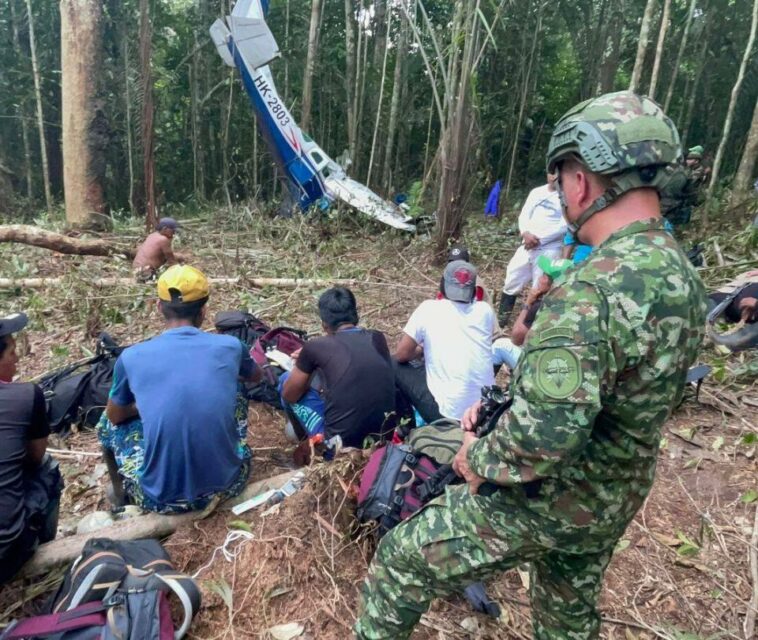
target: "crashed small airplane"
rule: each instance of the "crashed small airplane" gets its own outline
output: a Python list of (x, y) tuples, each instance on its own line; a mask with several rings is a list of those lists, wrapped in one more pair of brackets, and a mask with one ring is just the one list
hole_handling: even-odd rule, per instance
[(268, 64), (280, 55), (278, 45), (266, 22), (270, 0), (238, 0), (230, 16), (215, 21), (209, 31), (221, 57), (227, 65), (239, 69), (244, 87), (256, 112), (260, 130), (279, 166), (289, 180), (292, 192), (303, 212), (314, 205), (324, 208), (338, 200), (379, 221), (401, 230), (414, 231), (415, 227), (410, 218), (398, 207), (382, 198), (367, 187), (348, 177), (343, 168), (328, 156), (322, 148), (302, 132), (277, 92)]

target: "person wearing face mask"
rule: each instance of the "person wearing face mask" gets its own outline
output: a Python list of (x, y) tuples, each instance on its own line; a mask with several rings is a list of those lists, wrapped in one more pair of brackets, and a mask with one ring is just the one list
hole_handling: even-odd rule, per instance
[(56, 534), (60, 499), (63, 483), (58, 466), (46, 452), (49, 429), (43, 392), (36, 384), (12, 382), (17, 372), (18, 359), (15, 334), (24, 329), (29, 319), (22, 312), (0, 318), (0, 585), (10, 580), (32, 555), (39, 544), (52, 540)]
[(617, 543), (653, 485), (662, 425), (682, 398), (688, 367), (694, 362), (703, 339), (707, 304), (703, 283), (676, 242), (663, 228), (658, 193), (667, 177), (664, 169), (681, 158), (680, 138), (673, 123), (652, 100), (626, 91), (601, 96), (576, 105), (555, 125), (548, 149), (547, 170), (556, 173), (562, 209), (571, 233), (594, 250), (584, 262), (566, 272), (546, 294), (529, 333), (510, 387), (512, 404), (488, 435), (478, 439), (472, 431), (481, 406), (479, 402), (463, 415), (464, 440), (452, 467), (467, 483), (452, 488), (381, 538), (364, 587), (362, 613), (354, 627), (359, 640), (406, 639), (433, 599), (523, 563), (530, 563), (533, 632), (537, 640), (560, 638), (589, 639), (599, 636), (600, 616), (596, 607), (605, 571)]

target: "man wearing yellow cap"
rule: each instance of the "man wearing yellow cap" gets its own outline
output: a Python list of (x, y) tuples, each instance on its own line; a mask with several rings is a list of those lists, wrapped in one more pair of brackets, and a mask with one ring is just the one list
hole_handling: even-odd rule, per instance
[(158, 280), (159, 307), (166, 321), (166, 330), (157, 337), (126, 349), (116, 362), (109, 400), (98, 430), (113, 487), (112, 501), (117, 505), (130, 501), (147, 510), (172, 513), (203, 509), (216, 497), (225, 498), (239, 493), (245, 485), (250, 471), (250, 451), (246, 444), (247, 400), (238, 393), (239, 381), (258, 381), (261, 375), (243, 344), (234, 337), (203, 332), (200, 328), (205, 318), (210, 286), (204, 274), (191, 266), (175, 265), (168, 269)]

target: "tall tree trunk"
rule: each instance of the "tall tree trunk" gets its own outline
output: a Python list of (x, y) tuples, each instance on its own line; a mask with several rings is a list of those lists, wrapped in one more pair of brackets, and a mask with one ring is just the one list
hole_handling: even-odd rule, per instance
[(151, 60), (152, 38), (152, 27), (150, 12), (149, 0), (140, 0), (140, 28), (139, 33), (140, 63), (143, 98), (141, 123), (142, 127), (143, 172), (145, 207), (145, 227), (149, 232), (156, 227), (157, 218), (155, 195), (154, 138), (154, 121), (153, 88)]
[(644, 66), (649, 37), (650, 25), (655, 6), (655, 0), (647, 0), (645, 9), (642, 20), (636, 56), (631, 80), (629, 88), (632, 91), (638, 91)]
[(695, 10), (697, 0), (691, 0), (687, 18), (674, 65), (671, 78), (664, 103), (664, 112), (668, 113), (668, 111), (673, 95), (683, 54), (686, 48), (690, 29)]
[(313, 79), (315, 68), (316, 58), (318, 54), (319, 32), (318, 34), (321, 14), (322, 0), (312, 0), (307, 56), (305, 72), (303, 82), (301, 126), (303, 131), (308, 132), (311, 126), (311, 119), (313, 84)]
[(613, 91), (616, 74), (619, 64), (624, 23), (623, 0), (616, 0), (610, 21), (609, 29), (610, 49), (605, 56), (602, 63), (598, 83), (597, 94), (603, 94)]
[(400, 28), (396, 52), (395, 67), (393, 77), (393, 87), (387, 131), (387, 139), (384, 160), (384, 169), (382, 182), (385, 192), (388, 192), (391, 186), (391, 179), (393, 148), (397, 131), (397, 126), (401, 95), (403, 88), (403, 72), (407, 49), (407, 24), (403, 23)]
[(649, 91), (649, 96), (654, 100), (657, 86), (666, 33), (668, 28), (671, 0), (664, 0), (664, 4), (657, 44)]
[(503, 198), (503, 202), (507, 201), (510, 191), (519, 143), (519, 138), (524, 114), (529, 97), (529, 90), (532, 70), (534, 62), (537, 43), (540, 39), (540, 35), (542, 22), (542, 13), (545, 3), (540, 3), (538, 10), (537, 17), (536, 27), (533, 33), (531, 49), (529, 55), (529, 59), (524, 72), (524, 78), (522, 87), (521, 96), (514, 134), (512, 150)]
[(346, 97), (348, 148), (350, 163), (355, 161), (356, 142), (355, 138), (357, 133), (355, 108), (356, 66), (355, 29), (355, 8), (353, 0), (344, 0), (346, 45)]
[(130, 69), (128, 45), (128, 37), (125, 30), (123, 51), (124, 65), (124, 75), (126, 127), (127, 156), (128, 162), (129, 184), (128, 201), (131, 215), (136, 214), (136, 180), (134, 168), (133, 146), (132, 135), (132, 100), (130, 82)]
[(388, 32), (386, 12), (391, 12), (387, 0), (374, 0), (374, 7), (375, 10), (374, 19), (375, 38), (373, 56), (373, 67), (378, 68), (382, 63), (387, 45)]
[(703, 73), (707, 63), (706, 58), (708, 51), (711, 25), (710, 14), (706, 21), (701, 44), (700, 49), (697, 56), (698, 64), (694, 79), (691, 83), (691, 90), (686, 101), (683, 101), (679, 122), (683, 122), (680, 132), (683, 147), (687, 147), (687, 141), (696, 105), (696, 102)]
[(34, 22), (31, 4), (31, 0), (26, 0), (29, 30), (29, 41), (36, 100), (37, 119), (41, 158), (45, 199), (48, 212), (52, 212), (53, 203), (50, 182), (48, 156), (45, 135), (41, 82), (37, 58), (34, 30)]
[(722, 135), (713, 165), (712, 170), (711, 180), (708, 187), (707, 196), (707, 200), (711, 200), (720, 175), (721, 165), (731, 129), (736, 103), (744, 80), (746, 68), (751, 55), (756, 36), (756, 31), (758, 27), (758, 0), (754, 0), (753, 5), (750, 34), (739, 69), (738, 75), (732, 90)]
[(741, 197), (749, 191), (751, 186), (755, 166), (758, 159), (758, 98), (756, 102), (754, 109), (750, 128), (742, 156), (733, 184), (733, 192), (737, 197)]
[[(26, 100), (22, 98), (19, 102), (17, 109), (19, 115), (21, 130), (24, 155), (23, 159), (24, 163), (25, 189), (27, 198), (31, 200), (33, 196), (33, 187), (31, 153), (27, 117)], [(20, 41), (17, 16), (15, 6), (15, 0), (9, 0), (10, 12), (12, 27), (14, 48), (16, 54), (20, 59), (22, 56), (22, 51)]]
[[(376, 111), (376, 116), (375, 121), (367, 175), (366, 184), (370, 186), (375, 154), (377, 147), (377, 139), (381, 116), (386, 76), (388, 53), (388, 47), (385, 47), (380, 82), (380, 87)], [(386, 28), (388, 35), (390, 31), (392, 14), (391, 10), (386, 12), (387, 22)]]
[(67, 222), (78, 227), (104, 226), (106, 205), (104, 198), (105, 152), (108, 139), (108, 130), (104, 115), (99, 80), (102, 51), (102, 4), (100, 0), (60, 0), (61, 32), (62, 108), (64, 188)]

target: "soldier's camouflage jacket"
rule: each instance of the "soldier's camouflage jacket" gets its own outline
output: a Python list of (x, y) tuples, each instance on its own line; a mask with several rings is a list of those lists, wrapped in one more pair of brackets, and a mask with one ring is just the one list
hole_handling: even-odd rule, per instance
[(607, 239), (585, 262), (566, 273), (545, 298), (531, 331), (511, 386), (515, 402), (494, 431), (471, 447), (467, 457), (474, 472), (495, 483), (515, 486), (509, 497), (519, 502), (546, 545), (553, 544), (564, 551), (599, 552), (615, 542), (642, 503), (653, 482), (662, 425), (683, 394), (687, 369), (694, 362), (704, 334), (706, 296), (701, 280), (671, 235), (664, 232), (660, 220), (632, 223)]

